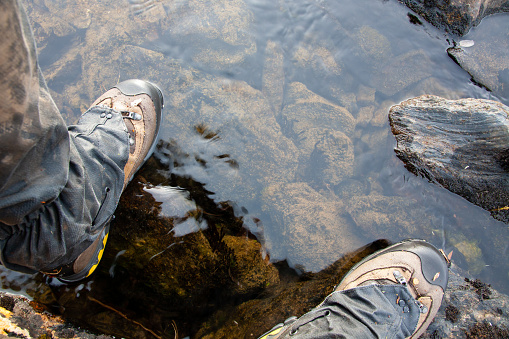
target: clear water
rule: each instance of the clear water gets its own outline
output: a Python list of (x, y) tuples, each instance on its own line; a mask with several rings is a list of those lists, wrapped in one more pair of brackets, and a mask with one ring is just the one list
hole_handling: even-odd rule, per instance
[[(406, 238), (423, 238), (448, 252), (452, 250), (454, 262), (464, 271), (504, 292), (509, 293), (507, 256), (509, 233), (507, 225), (491, 218), (489, 213), (459, 197), (408, 172), (393, 151), (395, 144), (387, 119), (390, 106), (419, 95), (432, 94), (452, 99), (469, 97), (495, 99), (491, 93), (475, 85), (468, 74), (448, 57), (446, 50), (455, 40), (424, 22), (413, 24), (407, 8), (396, 1), (357, 0), (353, 1), (292, 1), (252, 0), (198, 2), (190, 0), (166, 1), (115, 1), (105, 4), (80, 2), (72, 12), (63, 1), (56, 0), (44, 6), (37, 1), (29, 1), (29, 12), (39, 46), (41, 67), (68, 123), (72, 123), (94, 98), (118, 81), (135, 77), (147, 78), (161, 87), (165, 95), (165, 115), (160, 137), (180, 150), (176, 155), (161, 149), (154, 154), (161, 162), (174, 163), (163, 175), (187, 177), (204, 184), (216, 203), (229, 202), (246, 227), (263, 245), (263, 252), (273, 261), (287, 260), (290, 266), (300, 271), (320, 271), (346, 253), (382, 237), (394, 242)], [(175, 187), (152, 186), (147, 182), (146, 189), (162, 204), (163, 216), (182, 216), (197, 207), (185, 190)], [(507, 19), (501, 15), (486, 19), (471, 35), (486, 27), (492, 35), (507, 32)], [(184, 235), (208, 226), (189, 220), (174, 229), (175, 235)], [(4, 288), (22, 290), (25, 283), (11, 283), (7, 273), (2, 279)], [(57, 16), (61, 26), (47, 22), (52, 15)], [(332, 161), (321, 153), (320, 149), (329, 149)]]

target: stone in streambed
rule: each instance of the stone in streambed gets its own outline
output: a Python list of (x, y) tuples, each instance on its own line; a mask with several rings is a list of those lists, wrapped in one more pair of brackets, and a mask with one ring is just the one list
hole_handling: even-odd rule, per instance
[(455, 47), (451, 47), (447, 51), (450, 57), (454, 60), (467, 72), (472, 76), (473, 81), (485, 87), (506, 104), (509, 102), (509, 56), (507, 52), (509, 49), (509, 36), (507, 32), (509, 29), (509, 15), (503, 15), (492, 20), (490, 25), (483, 25), (469, 33), (467, 37), (469, 44), (465, 44), (463, 40), (458, 42)]
[(318, 271), (326, 267), (345, 253), (361, 246), (362, 243), (352, 227), (350, 221), (343, 215), (345, 207), (340, 200), (332, 201), (321, 194), (305, 183), (272, 185), (266, 188), (262, 195), (264, 209), (271, 211), (272, 227), (281, 227), (281, 229), (272, 229), (265, 225), (264, 234), (270, 236), (270, 241), (266, 241), (266, 246), (273, 260), (287, 259), (291, 266), (297, 267), (309, 271)]
[(509, 11), (509, 0), (452, 0), (448, 1), (436, 0), (402, 0), (405, 4), (435, 26), (446, 31), (454, 34), (463, 35), (467, 33), (471, 27), (478, 25), (484, 17), (491, 14)]
[(396, 153), (408, 170), (446, 188), (452, 192), (489, 211), (499, 220), (509, 222), (508, 204), (509, 198), (509, 124), (508, 119), (509, 107), (495, 101), (478, 99), (447, 100), (439, 97), (426, 95), (405, 101), (392, 107), (389, 114), (392, 131), (397, 140)]
[(298, 82), (294, 82), (288, 85), (286, 100), (286, 104), (282, 111), (282, 115), (288, 125), (296, 135), (300, 134), (311, 128), (320, 128), (331, 129), (342, 132), (348, 136), (351, 135), (355, 127), (355, 120), (348, 110), (331, 102), (309, 90), (304, 84)]

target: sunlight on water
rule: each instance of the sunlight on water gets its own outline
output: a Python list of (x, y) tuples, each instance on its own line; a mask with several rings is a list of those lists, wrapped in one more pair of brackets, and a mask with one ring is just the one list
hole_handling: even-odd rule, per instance
[(181, 237), (187, 234), (193, 233), (207, 228), (207, 224), (204, 220), (200, 222), (192, 217), (192, 212), (196, 211), (197, 208), (195, 204), (189, 200), (189, 195), (184, 190), (172, 187), (156, 187), (150, 188), (145, 188), (145, 191), (151, 194), (155, 198), (157, 202), (162, 202), (160, 215), (164, 217), (172, 217), (177, 219), (175, 227), (171, 230), (175, 237)]

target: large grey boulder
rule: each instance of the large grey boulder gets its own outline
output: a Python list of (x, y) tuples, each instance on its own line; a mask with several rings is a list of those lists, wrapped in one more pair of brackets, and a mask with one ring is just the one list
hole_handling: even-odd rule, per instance
[(509, 218), (507, 204), (509, 197), (509, 147), (509, 123), (508, 119), (509, 107), (495, 101), (479, 99), (448, 100), (435, 96), (426, 95), (410, 99), (392, 107), (389, 113), (390, 124), (397, 141), (395, 152), (409, 171), (440, 185), (491, 212), (497, 219), (508, 222)]

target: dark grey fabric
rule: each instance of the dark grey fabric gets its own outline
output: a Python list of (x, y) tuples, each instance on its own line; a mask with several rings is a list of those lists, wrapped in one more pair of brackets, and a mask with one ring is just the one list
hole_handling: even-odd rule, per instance
[(327, 297), (324, 302), (314, 309), (301, 317), (287, 328), (280, 338), (297, 338), (301, 339), (316, 338), (375, 338), (400, 339), (409, 337), (416, 328), (420, 313), (420, 309), (406, 287), (399, 285), (369, 285), (338, 292), (334, 292)]
[[(26, 16), (20, 3), (15, 0), (2, 0), (0, 5), (0, 92), (3, 96), (0, 111), (0, 257), (2, 264), (11, 269), (27, 272), (48, 271), (71, 262), (96, 239), (105, 223), (114, 212), (122, 191), (124, 176), (123, 169), (129, 155), (128, 133), (120, 113), (101, 107), (93, 107), (83, 115), (76, 126), (67, 127), (51, 97), (37, 64), (34, 41)], [(111, 118), (101, 117), (101, 113), (111, 113)]]

